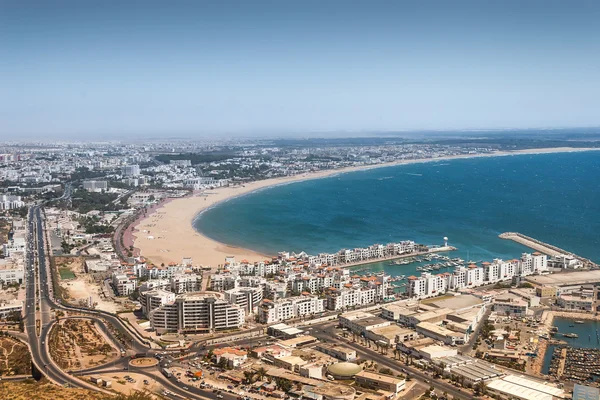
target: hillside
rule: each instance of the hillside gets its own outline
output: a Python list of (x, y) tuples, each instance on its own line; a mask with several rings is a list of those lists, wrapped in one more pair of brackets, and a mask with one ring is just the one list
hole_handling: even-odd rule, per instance
[(32, 380), (27, 381), (15, 382), (0, 381), (0, 399), (7, 400), (110, 400), (151, 400), (157, 397), (148, 394), (139, 392), (129, 396), (122, 395), (114, 396), (82, 389), (66, 388), (51, 384), (46, 381), (37, 382)]

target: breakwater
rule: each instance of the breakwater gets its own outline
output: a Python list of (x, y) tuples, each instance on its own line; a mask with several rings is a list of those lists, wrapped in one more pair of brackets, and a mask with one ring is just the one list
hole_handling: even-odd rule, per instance
[(577, 255), (573, 253), (555, 246), (517, 232), (506, 232), (499, 235), (501, 239), (511, 240), (518, 243), (552, 257), (565, 255), (574, 257), (575, 258), (582, 262), (584, 267), (591, 268), (598, 267), (595, 263), (588, 259)]

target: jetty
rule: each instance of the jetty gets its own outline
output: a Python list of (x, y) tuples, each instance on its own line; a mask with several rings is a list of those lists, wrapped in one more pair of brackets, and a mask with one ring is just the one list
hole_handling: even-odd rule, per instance
[(591, 268), (596, 268), (597, 264), (586, 258), (577, 255), (573, 253), (555, 246), (517, 232), (506, 232), (499, 235), (499, 238), (513, 241), (552, 257), (571, 256), (582, 262), (584, 267)]
[(411, 253), (391, 255), (385, 257), (365, 259), (360, 261), (350, 262), (343, 265), (345, 267), (353, 267), (380, 262), (395, 260), (404, 258), (415, 257), (421, 256), (434, 253), (455, 251), (458, 249), (453, 246), (440, 246), (436, 247), (431, 247), (425, 251), (419, 251)]

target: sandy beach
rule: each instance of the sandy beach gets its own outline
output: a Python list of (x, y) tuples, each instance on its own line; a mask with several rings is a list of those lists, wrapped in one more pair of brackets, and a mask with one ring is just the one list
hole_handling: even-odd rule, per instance
[(133, 231), (134, 243), (140, 254), (155, 264), (175, 262), (180, 263), (183, 257), (192, 257), (194, 265), (209, 265), (213, 267), (223, 264), (226, 256), (235, 256), (237, 260), (261, 261), (272, 256), (257, 253), (251, 250), (235, 247), (215, 241), (197, 232), (191, 223), (200, 212), (230, 198), (243, 195), (272, 186), (312, 179), (323, 178), (343, 173), (398, 165), (468, 158), (506, 156), (522, 154), (537, 154), (586, 151), (592, 151), (600, 149), (562, 148), (536, 149), (473, 155), (465, 155), (416, 160), (406, 160), (389, 163), (321, 171), (288, 177), (278, 178), (248, 183), (242, 186), (218, 188), (167, 202), (152, 212), (144, 219), (138, 222)]

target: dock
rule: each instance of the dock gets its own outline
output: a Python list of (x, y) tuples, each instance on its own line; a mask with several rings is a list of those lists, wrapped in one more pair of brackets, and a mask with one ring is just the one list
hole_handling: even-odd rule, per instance
[(338, 266), (346, 268), (347, 267), (349, 268), (369, 264), (400, 259), (421, 256), (429, 254), (443, 252), (455, 251), (458, 249), (453, 246), (440, 246), (436, 247), (431, 247), (426, 251), (416, 252), (401, 254), (394, 255), (386, 257), (366, 259), (348, 263), (338, 264)]
[(581, 261), (584, 267), (593, 268), (598, 267), (595, 263), (588, 259), (577, 255), (573, 253), (555, 246), (517, 232), (506, 232), (499, 235), (501, 239), (511, 240), (542, 253), (552, 257), (556, 256), (567, 255), (571, 256)]

